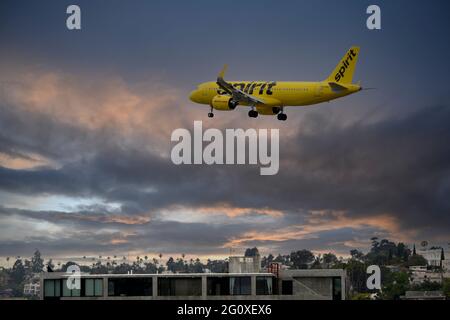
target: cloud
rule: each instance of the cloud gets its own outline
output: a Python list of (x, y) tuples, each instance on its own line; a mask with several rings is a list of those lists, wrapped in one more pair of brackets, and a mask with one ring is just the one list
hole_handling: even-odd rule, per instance
[(321, 233), (343, 229), (365, 229), (370, 228), (379, 229), (393, 235), (397, 239), (395, 235), (399, 230), (398, 222), (394, 217), (387, 215), (372, 217), (350, 218), (343, 212), (311, 212), (306, 218), (304, 224), (271, 229), (263, 231), (255, 230), (247, 231), (242, 235), (236, 238), (232, 238), (229, 242), (224, 245), (225, 247), (244, 246), (250, 246), (255, 242), (284, 242), (290, 240), (298, 240), (315, 238), (319, 238)]
[[(292, 118), (280, 128), (280, 173), (271, 177), (260, 176), (258, 168), (247, 166), (174, 166), (169, 159), (171, 131), (178, 127), (192, 128), (193, 119), (205, 119), (204, 126), (248, 128), (253, 125), (237, 111), (210, 122), (202, 108), (189, 110), (183, 94), (161, 83), (130, 84), (119, 77), (82, 76), (51, 72), (36, 72), (22, 75), (14, 73), (12, 81), (0, 93), (0, 189), (9, 200), (0, 213), (5, 222), (0, 230), (9, 230), (16, 237), (0, 241), (4, 253), (43, 247), (50, 253), (115, 252), (147, 250), (204, 254), (226, 253), (228, 247), (254, 245), (282, 252), (302, 247), (320, 250), (324, 248), (346, 251), (352, 245), (366, 245), (365, 239), (378, 235), (405, 241), (424, 239), (446, 241), (449, 233), (450, 150), (447, 143), (450, 139), (450, 107), (432, 106), (371, 121), (341, 122), (330, 116), (329, 109), (319, 107), (301, 111), (301, 116)], [(36, 199), (53, 199), (59, 197), (69, 204), (74, 198), (91, 204), (64, 209), (59, 206), (45, 210), (29, 206)], [(50, 237), (44, 233), (36, 237), (22, 233), (18, 217), (26, 217), (29, 226), (48, 223), (59, 231)], [(272, 118), (262, 118), (256, 126), (272, 128), (276, 124)], [(50, 207), (56, 201), (45, 201)], [(25, 209), (19, 202), (28, 203)]]

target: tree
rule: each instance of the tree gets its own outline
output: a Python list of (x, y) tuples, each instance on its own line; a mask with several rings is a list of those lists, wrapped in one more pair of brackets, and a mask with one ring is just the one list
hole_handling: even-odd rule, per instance
[(329, 266), (334, 264), (338, 262), (338, 259), (336, 255), (332, 253), (325, 253), (322, 258), (323, 263), (327, 264)]
[(409, 287), (409, 278), (408, 273), (401, 271), (403, 272), (387, 272), (381, 294), (382, 299), (387, 300), (396, 300), (400, 299), (400, 296), (404, 295), (406, 291)]
[(18, 284), (22, 283), (25, 277), (25, 271), (26, 271), (21, 259), (17, 259), (13, 266), (11, 273), (11, 278), (14, 282), (14, 283)]
[(37, 273), (42, 272), (42, 271), (44, 267), (44, 262), (42, 258), (41, 259), (41, 254), (39, 250), (35, 249), (37, 250), (35, 251), (31, 261), (31, 266), (32, 272)]
[(427, 265), (427, 260), (422, 256), (417, 254), (415, 255), (411, 255), (408, 259), (404, 264), (404, 266), (408, 267), (413, 266), (423, 266)]
[(255, 247), (251, 248), (247, 248), (244, 255), (246, 257), (254, 257), (260, 254), (259, 253), (259, 252), (257, 248)]
[(358, 261), (362, 261), (364, 257), (364, 254), (360, 251), (356, 249), (352, 249), (351, 251), (350, 249), (350, 254), (352, 258), (353, 259)]
[(48, 263), (47, 261), (47, 266), (48, 270), (54, 270), (55, 266), (53, 263), (52, 259), (49, 259)]
[(437, 291), (443, 289), (443, 286), (439, 283), (430, 281), (429, 279), (425, 279), (422, 283), (413, 285), (411, 286), (411, 290), (416, 291)]
[(290, 258), (294, 268), (302, 269), (306, 269), (308, 268), (308, 264), (314, 261), (314, 256), (312, 252), (304, 249), (305, 250), (301, 250), (294, 252), (291, 253)]
[(167, 269), (168, 271), (175, 272), (176, 267), (175, 266), (175, 262), (173, 258), (174, 257), (169, 257), (169, 258), (166, 263)]
[(371, 239), (372, 241), (372, 246), (370, 251), (365, 257), (366, 262), (370, 264), (374, 264), (380, 266), (400, 262), (399, 260), (397, 246), (395, 243), (385, 239), (378, 241), (378, 238), (375, 237)]
[(368, 292), (366, 284), (367, 276), (366, 269), (366, 265), (362, 262), (354, 259), (350, 259), (345, 267), (347, 272), (348, 278), (350, 283), (350, 287), (351, 291), (360, 293), (364, 292)]
[(443, 281), (442, 288), (444, 295), (448, 298), (446, 299), (450, 298), (450, 278), (446, 278)]

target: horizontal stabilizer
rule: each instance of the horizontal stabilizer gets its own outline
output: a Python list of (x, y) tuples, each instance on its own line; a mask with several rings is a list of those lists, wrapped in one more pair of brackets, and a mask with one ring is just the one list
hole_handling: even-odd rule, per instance
[(347, 90), (347, 89), (348, 88), (343, 85), (339, 84), (335, 82), (329, 82), (329, 84), (331, 88), (334, 92), (337, 92)]

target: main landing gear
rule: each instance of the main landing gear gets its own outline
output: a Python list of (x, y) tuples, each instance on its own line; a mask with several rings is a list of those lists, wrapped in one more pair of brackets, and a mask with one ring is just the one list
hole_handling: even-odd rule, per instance
[(208, 117), (211, 118), (213, 118), (214, 117), (213, 108), (211, 105), (211, 109), (209, 113), (208, 112)]
[(257, 118), (258, 116), (258, 112), (254, 110), (253, 106), (252, 109), (248, 112), (248, 116), (252, 118)]
[(281, 106), (281, 110), (277, 115), (277, 119), (281, 121), (285, 121), (287, 120), (287, 116), (284, 112), (282, 107)]

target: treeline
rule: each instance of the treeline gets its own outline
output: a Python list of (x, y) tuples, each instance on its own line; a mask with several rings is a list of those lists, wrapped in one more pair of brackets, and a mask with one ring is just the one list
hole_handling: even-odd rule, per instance
[[(275, 256), (271, 254), (261, 257), (261, 268), (267, 268), (272, 262), (278, 262), (290, 269), (322, 269), (337, 268), (346, 270), (348, 278), (350, 295), (356, 298), (367, 298), (370, 293), (366, 286), (367, 275), (366, 270), (369, 265), (378, 265), (382, 270), (382, 298), (389, 299), (396, 299), (407, 290), (444, 289), (445, 286), (426, 282), (420, 286), (411, 286), (408, 266), (426, 265), (427, 261), (422, 256), (415, 254), (415, 248), (411, 249), (402, 243), (395, 243), (386, 239), (371, 238), (371, 247), (366, 254), (356, 249), (350, 250), (350, 259), (344, 259), (332, 253), (320, 254), (315, 255), (312, 251), (304, 249), (285, 254), (279, 254)], [(31, 259), (25, 259), (17, 257), (12, 267), (1, 269), (0, 276), (4, 281), (0, 281), (0, 290), (10, 288), (16, 296), (22, 296), (24, 284), (32, 281), (33, 275), (42, 271), (53, 272), (65, 272), (70, 265), (78, 264), (82, 272), (94, 274), (125, 274), (131, 272), (135, 274), (150, 274), (166, 272), (181, 273), (201, 273), (205, 272), (224, 273), (228, 272), (228, 259), (220, 260), (208, 260), (204, 263), (199, 259), (186, 259), (184, 254), (177, 258), (169, 257), (165, 260), (161, 254), (154, 258), (137, 256), (134, 261), (129, 261), (124, 257), (111, 256), (83, 257), (81, 263), (70, 262), (54, 264), (52, 258), (45, 263), (38, 249)], [(259, 255), (258, 249), (255, 247), (246, 249), (245, 256), (254, 256)]]

